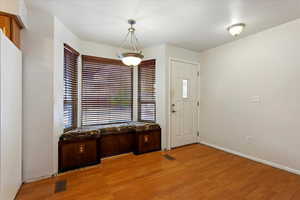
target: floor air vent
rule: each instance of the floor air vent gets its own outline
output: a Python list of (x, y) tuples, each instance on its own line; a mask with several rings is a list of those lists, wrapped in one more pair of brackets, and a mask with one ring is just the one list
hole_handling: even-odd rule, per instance
[(167, 160), (175, 160), (175, 158), (167, 154), (163, 155)]
[(55, 193), (57, 193), (61, 192), (66, 191), (67, 183), (67, 181), (65, 180), (60, 180), (62, 181), (57, 181), (55, 184)]

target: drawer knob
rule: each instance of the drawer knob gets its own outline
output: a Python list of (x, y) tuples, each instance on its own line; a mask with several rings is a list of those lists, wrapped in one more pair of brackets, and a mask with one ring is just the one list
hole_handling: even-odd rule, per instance
[(147, 143), (148, 143), (149, 139), (149, 137), (150, 136), (146, 135), (144, 137), (144, 142)]

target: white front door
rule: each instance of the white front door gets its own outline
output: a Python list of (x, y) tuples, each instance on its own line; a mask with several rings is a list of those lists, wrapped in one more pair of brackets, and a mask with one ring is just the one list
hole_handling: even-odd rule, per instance
[(198, 128), (198, 112), (199, 108), (198, 95), (198, 77), (199, 65), (175, 60), (171, 60), (171, 125), (171, 148), (185, 145), (195, 143), (197, 142)]

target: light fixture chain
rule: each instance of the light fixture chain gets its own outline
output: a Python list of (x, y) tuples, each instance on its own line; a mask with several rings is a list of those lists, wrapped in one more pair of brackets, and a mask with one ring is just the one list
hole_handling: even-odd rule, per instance
[(142, 51), (141, 50), (141, 46), (137, 37), (135, 36), (136, 45), (137, 47), (137, 52), (139, 49), (141, 53)]
[(132, 45), (134, 49), (135, 52), (139, 52), (138, 51), (136, 44), (136, 40), (135, 39), (136, 37), (134, 33), (132, 33)]
[(121, 44), (120, 49), (120, 51), (124, 48), (127, 42), (127, 39), (130, 33), (131, 32), (128, 32), (125, 37)]
[(133, 43), (133, 32), (131, 32), (130, 43), (130, 47), (134, 52), (135, 50)]

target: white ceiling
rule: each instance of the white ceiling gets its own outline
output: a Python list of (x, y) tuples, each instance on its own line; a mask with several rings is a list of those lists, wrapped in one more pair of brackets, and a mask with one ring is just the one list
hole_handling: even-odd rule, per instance
[(300, 17), (300, 0), (27, 0), (27, 3), (41, 7), (55, 15), (76, 34), (83, 39), (118, 46), (123, 39), (127, 31), (127, 19), (132, 18), (137, 20), (137, 35), (142, 45), (146, 47), (164, 43), (173, 44), (177, 46), (192, 50), (199, 51), (217, 46), (235, 39), (228, 34), (226, 27), (234, 23), (242, 22), (247, 24), (245, 31), (240, 37), (246, 36)]

